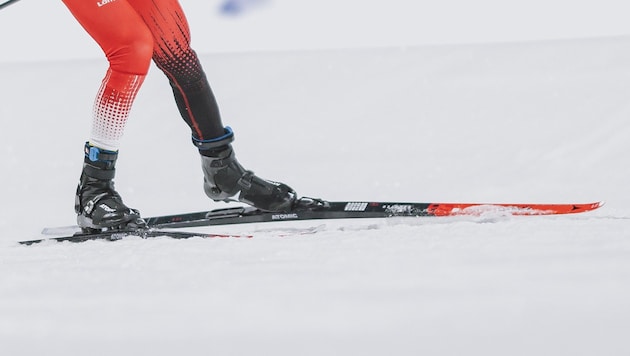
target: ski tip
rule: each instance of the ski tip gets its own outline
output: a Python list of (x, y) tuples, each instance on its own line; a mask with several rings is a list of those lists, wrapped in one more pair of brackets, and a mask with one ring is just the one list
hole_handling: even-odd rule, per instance
[(599, 208), (606, 204), (605, 203), (604, 201), (599, 201), (595, 202), (587, 204), (580, 204), (580, 206), (584, 207), (585, 210), (594, 210)]
[(604, 201), (597, 201), (597, 202), (581, 204), (576, 204), (570, 209), (566, 210), (562, 209), (558, 209), (557, 213), (564, 214), (576, 213), (587, 212), (592, 211), (598, 209), (604, 205)]
[(567, 213), (574, 213), (587, 212), (595, 210), (600, 208), (606, 203), (603, 201), (598, 201), (596, 202), (584, 204), (580, 204), (574, 205), (573, 209), (570, 211), (564, 212)]

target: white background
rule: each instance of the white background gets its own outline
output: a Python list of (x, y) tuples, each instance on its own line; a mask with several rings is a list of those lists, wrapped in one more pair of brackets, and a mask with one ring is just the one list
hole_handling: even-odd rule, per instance
[[(612, 36), (630, 34), (630, 24), (627, 20), (630, 4), (624, 0), (541, 0), (519, 1), (483, 0), (472, 1), (454, 0), (433, 1), (415, 0), (364, 1), (360, 0), (323, 0), (317, 1), (295, 0), (268, 0), (237, 17), (223, 16), (220, 11), (221, 1), (182, 0), (181, 4), (187, 11), (193, 32), (193, 44), (199, 52), (246, 50), (339, 48), (374, 46), (406, 46), (424, 44), (450, 44)], [(78, 58), (92, 58), (100, 56), (100, 50), (79, 27), (60, 0), (22, 0), (3, 12), (0, 22), (3, 50), (0, 54), (0, 61)]]

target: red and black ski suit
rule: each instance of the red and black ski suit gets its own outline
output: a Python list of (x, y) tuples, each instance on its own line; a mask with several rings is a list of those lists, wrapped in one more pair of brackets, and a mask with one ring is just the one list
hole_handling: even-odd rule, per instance
[(195, 51), (190, 46), (190, 32), (186, 17), (177, 0), (63, 0), (68, 9), (83, 27), (102, 49), (110, 64), (94, 104), (94, 119), (91, 139), (96, 145), (106, 149), (116, 150), (123, 133), (126, 121), (137, 92), (141, 87), (152, 59), (169, 79), (177, 105), (182, 117), (191, 128), (193, 137), (198, 140), (207, 140), (222, 136), (225, 132), (220, 116), (218, 106)]

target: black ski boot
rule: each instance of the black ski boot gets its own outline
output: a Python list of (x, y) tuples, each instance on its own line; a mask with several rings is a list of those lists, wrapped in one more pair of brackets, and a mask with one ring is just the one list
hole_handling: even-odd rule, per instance
[(206, 195), (215, 201), (239, 201), (255, 207), (261, 210), (275, 212), (288, 212), (292, 210), (297, 199), (297, 193), (286, 184), (265, 180), (257, 176), (252, 172), (244, 169), (236, 159), (234, 152), (230, 144), (234, 138), (232, 129), (226, 126), (224, 135), (216, 139), (201, 141), (193, 138), (193, 143), (200, 149), (204, 179), (204, 188)]
[(137, 210), (129, 208), (124, 204), (120, 195), (114, 188), (115, 165), (118, 152), (104, 150), (93, 146), (86, 142), (85, 149), (85, 156), (83, 168), (75, 199), (75, 208), (78, 225), (85, 231), (119, 229), (131, 227), (144, 227), (145, 224)]

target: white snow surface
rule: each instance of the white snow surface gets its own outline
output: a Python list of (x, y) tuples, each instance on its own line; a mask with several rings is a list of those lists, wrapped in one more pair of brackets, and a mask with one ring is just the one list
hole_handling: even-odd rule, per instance
[[(225, 119), (236, 133), (235, 146), (240, 162), (263, 177), (287, 182), (301, 194), (334, 200), (457, 201), (561, 203), (607, 201), (605, 206), (592, 213), (551, 217), (513, 217), (494, 215), (471, 218), (425, 218), (291, 222), (203, 228), (199, 231), (253, 235), (249, 238), (123, 240), (117, 242), (51, 243), (23, 247), (17, 241), (38, 238), (42, 227), (73, 224), (74, 191), (81, 168), (83, 143), (89, 132), (92, 101), (107, 65), (103, 58), (1, 63), (0, 148), (2, 155), (0, 222), (0, 349), (3, 355), (626, 355), (630, 354), (630, 169), (626, 158), (630, 147), (630, 36), (482, 44), (218, 53), (200, 54)], [(179, 117), (166, 78), (154, 66), (134, 107), (121, 151), (115, 184), (128, 204), (141, 210), (144, 216), (220, 208), (227, 204), (210, 202), (203, 193), (200, 163), (187, 127)]]

